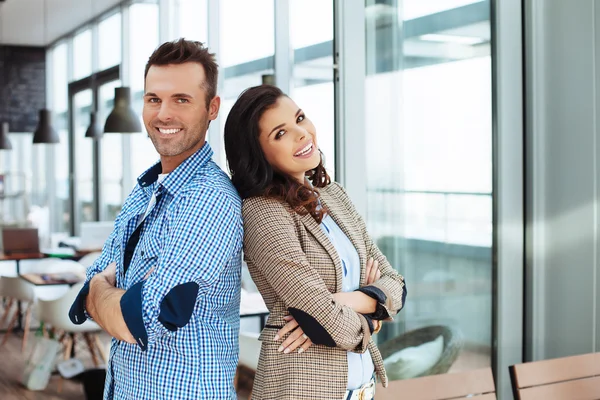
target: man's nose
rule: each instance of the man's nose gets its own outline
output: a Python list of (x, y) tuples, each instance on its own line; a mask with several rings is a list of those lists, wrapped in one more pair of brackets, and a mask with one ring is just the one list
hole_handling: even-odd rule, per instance
[(160, 107), (160, 109), (158, 113), (157, 118), (162, 121), (168, 121), (172, 119), (172, 112), (171, 112), (169, 104), (163, 102)]

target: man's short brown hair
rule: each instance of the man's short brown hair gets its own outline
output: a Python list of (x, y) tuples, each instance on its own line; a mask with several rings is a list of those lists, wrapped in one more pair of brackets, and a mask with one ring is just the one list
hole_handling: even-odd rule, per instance
[(174, 64), (182, 64), (190, 62), (195, 62), (200, 64), (204, 67), (205, 77), (204, 88), (206, 91), (206, 106), (208, 107), (212, 99), (216, 96), (218, 77), (218, 67), (214, 53), (210, 53), (208, 49), (203, 43), (197, 41), (193, 41), (181, 39), (164, 43), (153, 52), (148, 61), (145, 68), (144, 79), (146, 79), (150, 67), (154, 65), (159, 66)]

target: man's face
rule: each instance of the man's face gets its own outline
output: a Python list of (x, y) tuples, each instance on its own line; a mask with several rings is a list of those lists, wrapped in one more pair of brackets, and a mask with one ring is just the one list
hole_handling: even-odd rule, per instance
[(209, 121), (217, 118), (220, 104), (220, 97), (213, 98), (207, 106), (206, 101), (205, 78), (204, 69), (200, 63), (191, 62), (177, 65), (151, 66), (146, 75), (143, 114), (143, 118), (148, 134), (161, 158), (164, 173), (166, 168), (172, 170), (184, 160), (203, 146)]

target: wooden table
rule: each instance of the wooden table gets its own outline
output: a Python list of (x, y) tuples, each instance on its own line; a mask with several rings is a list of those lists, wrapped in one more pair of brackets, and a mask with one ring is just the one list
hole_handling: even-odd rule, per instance
[(50, 274), (32, 273), (18, 275), (23, 279), (32, 284), (36, 286), (44, 286), (67, 285), (72, 286), (83, 281), (86, 278), (74, 273), (56, 273)]

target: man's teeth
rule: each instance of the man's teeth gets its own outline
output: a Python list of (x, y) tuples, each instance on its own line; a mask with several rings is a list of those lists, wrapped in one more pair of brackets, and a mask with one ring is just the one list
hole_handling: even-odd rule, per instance
[(173, 134), (178, 132), (182, 129), (177, 128), (175, 129), (167, 129), (159, 128), (159, 131), (163, 134)]
[(313, 146), (313, 144), (311, 143), (308, 145), (303, 149), (297, 153), (296, 152), (295, 156), (299, 156), (304, 155), (311, 151)]

